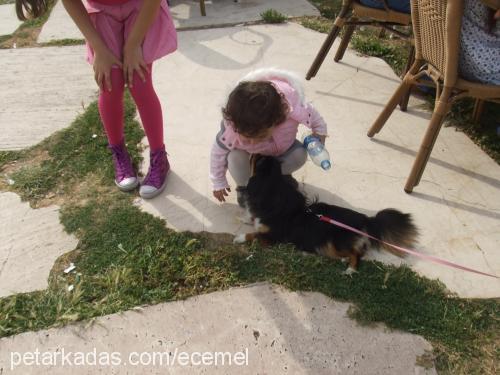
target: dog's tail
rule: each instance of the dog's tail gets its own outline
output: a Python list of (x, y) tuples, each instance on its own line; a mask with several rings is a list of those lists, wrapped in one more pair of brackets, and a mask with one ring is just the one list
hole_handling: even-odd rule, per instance
[[(394, 209), (385, 209), (380, 211), (373, 217), (369, 218), (368, 228), (367, 229), (369, 234), (386, 242), (406, 248), (413, 248), (417, 241), (418, 233), (417, 227), (414, 224), (410, 214), (406, 214)], [(401, 252), (388, 245), (382, 244), (372, 240), (372, 245), (375, 247), (381, 247), (390, 252), (398, 256), (402, 257), (406, 255), (406, 253)]]

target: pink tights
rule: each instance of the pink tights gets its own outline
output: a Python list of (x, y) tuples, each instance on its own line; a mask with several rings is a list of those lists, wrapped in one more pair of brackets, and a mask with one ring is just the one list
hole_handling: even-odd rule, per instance
[[(163, 148), (163, 122), (161, 105), (152, 84), (152, 64), (148, 65), (149, 70), (146, 74), (146, 82), (142, 82), (137, 73), (134, 73), (133, 82), (133, 87), (129, 89), (138, 109), (143, 126), (150, 146), (150, 150), (153, 151)], [(114, 68), (111, 71), (112, 91), (101, 91), (99, 97), (98, 106), (101, 117), (108, 139), (109, 144), (114, 145), (118, 145), (123, 141), (124, 133), (124, 120), (123, 115), (124, 107), (123, 103), (124, 85), (123, 70)]]

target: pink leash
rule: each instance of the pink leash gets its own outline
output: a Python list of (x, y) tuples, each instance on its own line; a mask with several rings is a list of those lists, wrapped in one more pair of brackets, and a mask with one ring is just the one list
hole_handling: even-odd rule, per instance
[(499, 278), (498, 276), (486, 273), (469, 268), (431, 255), (427, 255), (386, 242), (379, 239), (357, 229), (347, 225), (325, 216), (321, 215), (317, 215), (320, 221), (329, 223), (358, 234), (364, 236), (382, 243), (402, 252), (406, 253), (440, 264), (455, 268), (474, 273), (495, 278)]

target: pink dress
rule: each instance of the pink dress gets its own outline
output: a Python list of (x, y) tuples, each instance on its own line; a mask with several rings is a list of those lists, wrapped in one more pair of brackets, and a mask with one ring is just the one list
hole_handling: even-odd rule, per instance
[[(118, 59), (123, 60), (123, 48), (128, 36), (139, 13), (142, 3), (148, 0), (87, 0), (86, 8), (88, 12), (92, 22), (106, 45), (110, 50)], [(177, 36), (175, 28), (166, 0), (162, 0), (159, 12), (145, 36), (142, 45), (144, 61), (148, 64), (170, 53), (174, 52), (177, 48)], [(94, 59), (94, 52), (87, 42), (87, 61), (92, 64)]]

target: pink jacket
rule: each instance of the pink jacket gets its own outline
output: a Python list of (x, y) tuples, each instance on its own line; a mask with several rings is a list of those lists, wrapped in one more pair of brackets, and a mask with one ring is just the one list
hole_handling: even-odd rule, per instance
[(295, 142), (299, 124), (303, 124), (319, 135), (327, 135), (327, 126), (325, 122), (313, 106), (309, 103), (305, 103), (299, 79), (289, 72), (272, 69), (263, 69), (249, 73), (242, 81), (269, 81), (285, 99), (289, 108), (288, 116), (284, 122), (275, 127), (270, 138), (259, 143), (253, 144), (243, 141), (235, 131), (231, 122), (226, 120), (221, 121), (221, 128), (212, 147), (210, 165), (210, 177), (214, 191), (229, 187), (226, 177), (227, 167), (227, 157), (229, 152), (234, 149), (244, 150), (251, 154), (257, 154), (278, 156), (286, 152), (289, 148)]

